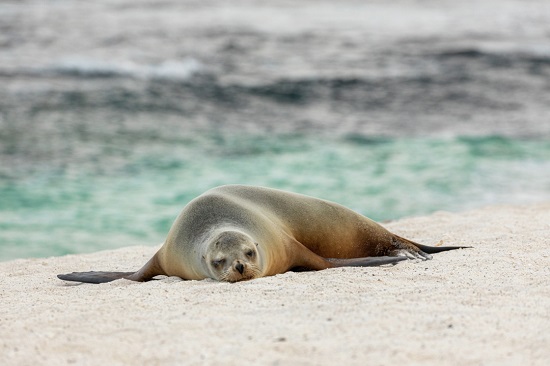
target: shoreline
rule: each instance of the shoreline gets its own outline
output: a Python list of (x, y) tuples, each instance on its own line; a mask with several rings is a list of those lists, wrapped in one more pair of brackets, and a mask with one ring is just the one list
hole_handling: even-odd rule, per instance
[(106, 363), (116, 365), (136, 364), (235, 364), (254, 359), (256, 364), (331, 364), (338, 362), (379, 365), (400, 363), (415, 364), (457, 364), (466, 365), (519, 364), (542, 365), (550, 358), (550, 237), (550, 202), (517, 206), (494, 206), (457, 213), (437, 212), (427, 216), (406, 218), (382, 224), (393, 232), (424, 244), (468, 245), (474, 248), (436, 254), (430, 262), (405, 261), (391, 267), (341, 268), (315, 272), (289, 273), (233, 284), (210, 281), (183, 281), (174, 277), (143, 283), (120, 280), (100, 285), (69, 283), (57, 279), (55, 274), (74, 271), (97, 270), (129, 271), (139, 269), (160, 246), (136, 246), (92, 253), (58, 257), (12, 260), (0, 263), (1, 316), (0, 341), (4, 362), (10, 365), (37, 363), (45, 365)]

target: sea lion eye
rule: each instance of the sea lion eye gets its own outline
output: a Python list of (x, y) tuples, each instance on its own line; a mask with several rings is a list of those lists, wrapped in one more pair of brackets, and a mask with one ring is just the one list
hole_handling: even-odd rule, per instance
[(253, 250), (250, 250), (245, 253), (247, 257), (252, 258), (255, 254)]
[(218, 268), (225, 263), (225, 259), (218, 259), (220, 260), (215, 260), (211, 262), (214, 267), (217, 268)]

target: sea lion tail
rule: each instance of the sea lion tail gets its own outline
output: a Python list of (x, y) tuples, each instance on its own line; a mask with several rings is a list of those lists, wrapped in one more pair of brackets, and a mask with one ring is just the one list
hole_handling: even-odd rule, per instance
[(431, 246), (423, 245), (402, 237), (395, 235), (396, 238), (403, 241), (407, 242), (415, 246), (422, 251), (428, 254), (433, 254), (451, 250), (473, 248), (469, 246)]
[(62, 280), (97, 284), (110, 282), (119, 279), (131, 277), (136, 272), (113, 272), (93, 271), (88, 272), (74, 272), (67, 274), (60, 274), (56, 276)]

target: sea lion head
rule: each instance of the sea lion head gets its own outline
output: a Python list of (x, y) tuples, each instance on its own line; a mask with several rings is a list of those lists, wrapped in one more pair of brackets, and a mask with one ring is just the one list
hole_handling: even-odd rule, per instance
[(221, 281), (236, 282), (256, 278), (261, 276), (261, 271), (259, 267), (259, 254), (257, 248), (258, 244), (247, 234), (237, 231), (224, 231), (215, 237), (211, 242), (207, 254), (204, 258), (214, 278)]

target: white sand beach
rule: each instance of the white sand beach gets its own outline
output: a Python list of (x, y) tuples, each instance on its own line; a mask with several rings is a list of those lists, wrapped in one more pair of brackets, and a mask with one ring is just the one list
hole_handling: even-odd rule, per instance
[(158, 247), (132, 247), (83, 255), (73, 255), (43, 259), (23, 259), (0, 263), (0, 364), (5, 365), (291, 365), (543, 365), (550, 362), (550, 203), (525, 206), (500, 206), (459, 213), (438, 212), (425, 217), (409, 218), (385, 224), (393, 232), (425, 244), (470, 245), (474, 248), (436, 254), (431, 262), (407, 261), (388, 267), (339, 269), (302, 273), (290, 273), (234, 284), (212, 281), (183, 281), (174, 277), (143, 283), (122, 280), (100, 285), (69, 283), (55, 278), (58, 273), (92, 270), (136, 270), (150, 258)]

